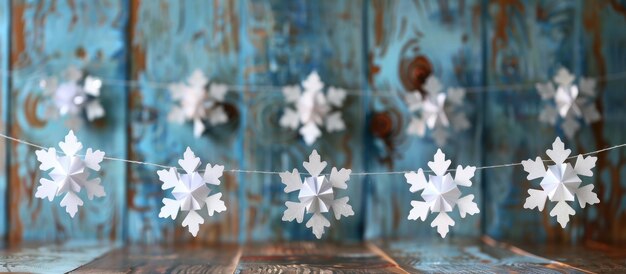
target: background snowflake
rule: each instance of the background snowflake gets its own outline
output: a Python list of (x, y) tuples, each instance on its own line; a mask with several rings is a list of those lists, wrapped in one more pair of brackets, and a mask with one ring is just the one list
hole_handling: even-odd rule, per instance
[(53, 104), (53, 108), (46, 111), (53, 117), (59, 115), (63, 116), (68, 114), (75, 115), (84, 113), (88, 120), (91, 121), (105, 116), (105, 111), (99, 100), (102, 83), (101, 79), (90, 75), (86, 75), (80, 70), (71, 65), (64, 73), (63, 82), (59, 83), (58, 77), (48, 77), (40, 82), (40, 87), (44, 89), (44, 94), (52, 100)]
[(532, 180), (542, 178), (541, 185), (542, 189), (528, 189), (529, 196), (524, 204), (524, 208), (532, 209), (536, 208), (540, 211), (543, 211), (547, 199), (558, 204), (550, 211), (550, 216), (556, 216), (558, 221), (564, 229), (569, 221), (569, 216), (575, 214), (574, 209), (566, 202), (572, 202), (577, 198), (581, 207), (584, 208), (586, 204), (592, 205), (600, 202), (596, 194), (592, 191), (594, 187), (592, 183), (581, 187), (582, 181), (579, 176), (594, 176), (591, 170), (595, 165), (597, 158), (591, 156), (585, 157), (579, 154), (573, 168), (570, 162), (565, 162), (572, 151), (569, 149), (564, 149), (564, 143), (557, 137), (552, 146), (552, 150), (548, 149), (546, 153), (554, 163), (553, 165), (547, 165), (547, 170), (544, 165), (544, 161), (538, 156), (534, 161), (530, 159), (522, 162), (524, 169), (528, 174), (527, 179)]
[(348, 203), (349, 197), (343, 197), (336, 200), (337, 189), (347, 189), (347, 182), (350, 176), (351, 170), (343, 168), (338, 171), (334, 166), (331, 171), (330, 177), (321, 174), (327, 164), (325, 161), (322, 162), (319, 154), (314, 150), (309, 157), (309, 161), (302, 164), (310, 174), (303, 181), (297, 169), (280, 173), (281, 180), (285, 187), (284, 192), (289, 193), (295, 191), (299, 191), (299, 202), (295, 202), (287, 201), (285, 204), (287, 207), (282, 218), (283, 221), (293, 221), (294, 219), (299, 223), (303, 222), (305, 212), (313, 214), (306, 224), (306, 228), (312, 228), (313, 234), (319, 239), (322, 237), (325, 227), (330, 227), (330, 223), (323, 214), (328, 213), (332, 210), (336, 219), (339, 220), (342, 216), (346, 217), (354, 215), (352, 208)]
[(36, 151), (37, 159), (41, 164), (39, 168), (43, 171), (52, 170), (49, 175), (52, 180), (41, 178), (35, 197), (43, 199), (47, 197), (50, 202), (57, 196), (65, 194), (60, 204), (73, 219), (79, 207), (83, 205), (83, 201), (78, 195), (83, 187), (85, 188), (89, 201), (96, 197), (104, 197), (106, 194), (103, 187), (100, 184), (100, 178), (89, 179), (90, 175), (89, 169), (96, 171), (100, 171), (100, 163), (103, 159), (105, 153), (98, 150), (94, 151), (89, 147), (83, 159), (77, 153), (82, 149), (82, 145), (71, 130), (66, 136), (64, 142), (60, 142), (59, 145), (64, 155), (59, 157), (55, 148), (44, 149)]
[(449, 231), (449, 226), (454, 226), (455, 222), (447, 213), (452, 211), (457, 205), (462, 219), (468, 214), (473, 215), (480, 212), (476, 203), (473, 200), (475, 195), (468, 195), (461, 198), (461, 192), (458, 186), (470, 187), (472, 185), (471, 178), (473, 178), (476, 168), (471, 166), (464, 167), (457, 166), (454, 179), (447, 171), (451, 163), (451, 160), (445, 160), (445, 155), (439, 148), (437, 152), (434, 156), (434, 161), (429, 161), (428, 165), (435, 175), (429, 175), (427, 180), (421, 167), (416, 174), (416, 172), (405, 173), (406, 182), (411, 185), (409, 190), (414, 193), (423, 189), (421, 196), (425, 201), (411, 201), (412, 208), (407, 219), (416, 221), (419, 217), (422, 221), (426, 221), (429, 211), (439, 213), (430, 226), (435, 227), (443, 239)]
[(284, 112), (279, 121), (281, 127), (288, 128), (295, 130), (299, 128), (299, 133), (303, 138), (307, 145), (312, 145), (322, 134), (320, 127), (325, 126), (327, 132), (335, 132), (344, 130), (345, 126), (340, 109), (343, 105), (346, 95), (345, 90), (332, 87), (329, 88), (326, 94), (323, 93), (324, 84), (316, 72), (312, 72), (302, 84), (304, 91), (303, 93), (298, 86), (288, 86), (283, 89), (283, 94), (287, 103), (293, 105), (285, 108)]
[(228, 122), (228, 116), (222, 104), (228, 91), (228, 87), (222, 84), (212, 83), (207, 93), (205, 88), (209, 81), (200, 70), (195, 70), (187, 80), (186, 83), (176, 83), (168, 86), (173, 100), (179, 102), (171, 110), (168, 116), (168, 120), (181, 124), (187, 121), (192, 121), (194, 129), (194, 137), (200, 137), (206, 128), (205, 123), (215, 126)]
[(456, 132), (468, 129), (470, 127), (470, 123), (465, 113), (461, 109), (464, 102), (465, 90), (461, 88), (448, 88), (447, 92), (443, 92), (443, 87), (438, 79), (434, 76), (430, 76), (423, 86), (427, 93), (424, 97), (418, 92), (409, 93), (405, 98), (409, 111), (413, 113), (407, 129), (407, 134), (424, 137), (427, 129), (432, 131), (433, 138), (438, 146), (444, 146), (449, 136), (449, 131), (452, 130)]
[(197, 211), (202, 209), (206, 205), (207, 211), (209, 216), (213, 216), (215, 212), (221, 212), (226, 210), (225, 204), (221, 199), (222, 193), (217, 193), (209, 196), (211, 191), (206, 184), (217, 185), (221, 184), (219, 178), (222, 176), (224, 167), (219, 165), (212, 166), (207, 164), (203, 177), (196, 170), (200, 164), (200, 160), (188, 146), (183, 157), (178, 163), (187, 174), (179, 174), (176, 168), (164, 169), (157, 172), (159, 179), (163, 182), (162, 189), (168, 189), (173, 188), (172, 194), (176, 199), (163, 198), (164, 205), (160, 212), (159, 217), (176, 219), (179, 211), (187, 211), (188, 213), (182, 223), (182, 227), (188, 227), (190, 233), (195, 237), (199, 230), (199, 225), (204, 223), (204, 219)]
[(556, 89), (552, 82), (542, 83), (535, 85), (543, 100), (548, 102), (540, 113), (539, 120), (554, 126), (559, 122), (567, 138), (572, 138), (579, 129), (582, 120), (589, 124), (600, 120), (601, 116), (595, 105), (596, 89), (595, 91), (596, 80), (589, 78), (582, 78), (578, 86), (574, 84), (575, 76), (570, 73), (566, 68), (560, 68), (553, 80), (557, 85)]

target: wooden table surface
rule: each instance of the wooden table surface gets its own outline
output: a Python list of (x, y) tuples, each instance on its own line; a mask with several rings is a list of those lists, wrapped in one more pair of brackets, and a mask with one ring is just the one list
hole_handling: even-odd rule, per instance
[(310, 242), (252, 244), (244, 246), (232, 245), (213, 245), (209, 246), (191, 245), (170, 246), (148, 245), (121, 246), (116, 244), (89, 242), (75, 242), (38, 246), (11, 247), (0, 250), (0, 271), (4, 272), (81, 273), (310, 273), (328, 272), (349, 273), (425, 273), (459, 272), (504, 273), (516, 272), (529, 273), (626, 273), (626, 249), (591, 243), (576, 246), (542, 245), (510, 245), (485, 237), (480, 239), (428, 240), (412, 240), (342, 244)]

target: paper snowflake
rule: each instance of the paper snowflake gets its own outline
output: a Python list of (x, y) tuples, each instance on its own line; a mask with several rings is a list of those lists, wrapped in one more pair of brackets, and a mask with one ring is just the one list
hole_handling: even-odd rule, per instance
[(347, 189), (347, 183), (352, 170), (343, 168), (340, 171), (333, 167), (329, 177), (321, 174), (327, 165), (325, 161), (322, 162), (319, 154), (314, 150), (309, 157), (309, 161), (303, 163), (304, 168), (308, 171), (309, 175), (302, 179), (297, 169), (295, 169), (291, 172), (284, 172), (280, 173), (281, 180), (285, 187), (284, 192), (289, 193), (295, 191), (299, 191), (298, 197), (300, 202), (295, 202), (287, 201), (285, 204), (287, 207), (282, 218), (283, 221), (293, 221), (294, 219), (299, 223), (303, 222), (305, 212), (313, 214), (306, 224), (306, 228), (312, 228), (313, 234), (319, 239), (322, 237), (325, 227), (330, 227), (330, 223), (323, 214), (328, 213), (332, 210), (336, 219), (340, 220), (342, 216), (346, 217), (354, 215), (352, 208), (348, 203), (349, 197), (343, 197), (336, 200), (337, 189)]
[(552, 82), (543, 83), (538, 83), (536, 87), (543, 100), (547, 102), (540, 114), (539, 120), (554, 126), (559, 122), (561, 127), (568, 138), (572, 138), (580, 128), (581, 120), (589, 124), (600, 120), (601, 116), (595, 105), (596, 89), (595, 91), (596, 80), (591, 78), (582, 78), (579, 82), (579, 86), (574, 84), (575, 76), (571, 74), (567, 69), (561, 67), (553, 80), (556, 85), (556, 89)]
[(345, 90), (332, 87), (328, 88), (326, 95), (323, 91), (324, 84), (316, 72), (312, 72), (302, 84), (304, 91), (302, 92), (298, 86), (288, 86), (283, 88), (283, 94), (287, 103), (292, 105), (285, 108), (284, 112), (279, 121), (280, 126), (294, 130), (299, 128), (299, 133), (302, 137), (307, 145), (312, 145), (322, 134), (320, 127), (325, 126), (326, 131), (330, 133), (344, 130), (345, 126), (340, 109), (342, 108), (346, 95)]
[(432, 135), (437, 145), (441, 146), (445, 145), (451, 131), (458, 132), (470, 128), (470, 123), (466, 115), (461, 109), (464, 100), (465, 90), (461, 88), (448, 88), (446, 92), (443, 92), (443, 87), (439, 80), (434, 76), (429, 76), (424, 86), (427, 95), (423, 96), (418, 92), (409, 93), (405, 98), (409, 111), (413, 114), (409, 123), (407, 130), (408, 134), (422, 137), (425, 136), (427, 129), (432, 131)]
[(580, 207), (584, 208), (587, 204), (592, 205), (600, 202), (596, 194), (592, 191), (594, 187), (592, 183), (581, 187), (582, 181), (579, 176), (585, 176), (589, 177), (593, 176), (592, 168), (595, 167), (597, 157), (578, 155), (574, 166), (570, 163), (566, 161), (572, 150), (564, 148), (564, 143), (557, 137), (552, 146), (552, 150), (548, 149), (546, 153), (554, 164), (547, 166), (547, 170), (544, 165), (544, 161), (538, 156), (534, 161), (530, 159), (522, 162), (524, 169), (528, 174), (527, 179), (532, 180), (542, 178), (541, 185), (542, 189), (528, 189), (529, 196), (524, 204), (524, 208), (532, 209), (536, 208), (540, 211), (543, 211), (547, 199), (558, 204), (550, 211), (550, 216), (556, 216), (558, 221), (564, 229), (569, 221), (570, 215), (574, 215), (576, 211), (566, 202), (573, 202), (577, 197)]
[(63, 195), (60, 205), (65, 208), (67, 213), (73, 218), (78, 210), (78, 207), (83, 205), (83, 201), (79, 196), (81, 189), (85, 188), (89, 201), (96, 197), (104, 197), (106, 194), (99, 178), (89, 179), (90, 175), (90, 170), (96, 171), (100, 171), (100, 164), (105, 154), (104, 152), (98, 150), (94, 151), (89, 147), (84, 156), (77, 154), (83, 147), (71, 130), (66, 136), (64, 141), (60, 142), (59, 146), (63, 152), (62, 156), (58, 155), (56, 149), (53, 147), (36, 151), (37, 160), (41, 163), (39, 167), (43, 172), (52, 169), (49, 174), (51, 180), (44, 178), (40, 178), (40, 185), (35, 193), (35, 197), (52, 201), (54, 197)]
[(206, 128), (206, 123), (212, 126), (216, 126), (228, 122), (228, 116), (223, 106), (228, 87), (222, 84), (212, 83), (209, 87), (207, 92), (206, 87), (209, 81), (200, 70), (195, 70), (187, 80), (186, 83), (178, 83), (168, 86), (173, 100), (179, 103), (172, 108), (168, 116), (168, 120), (177, 123), (182, 124), (188, 121), (193, 121), (193, 130), (195, 138), (200, 137)]
[(199, 225), (204, 223), (204, 219), (197, 211), (202, 209), (206, 205), (207, 211), (209, 216), (213, 216), (215, 212), (221, 212), (226, 210), (225, 204), (221, 199), (222, 193), (219, 192), (210, 196), (211, 189), (206, 184), (219, 185), (224, 168), (224, 166), (207, 164), (203, 175), (201, 176), (197, 170), (200, 165), (200, 160), (188, 146), (182, 159), (178, 161), (179, 164), (187, 174), (179, 174), (176, 168), (165, 169), (157, 171), (160, 181), (164, 182), (161, 189), (165, 190), (173, 188), (172, 193), (175, 199), (164, 198), (162, 201), (164, 205), (161, 209), (159, 216), (161, 218), (166, 218), (170, 217), (174, 220), (177, 216), (179, 211), (187, 211), (188, 213), (182, 223), (182, 227), (188, 227), (190, 233), (195, 237), (199, 230)]
[(411, 201), (412, 208), (408, 217), (409, 220), (417, 220), (418, 218), (425, 222), (429, 212), (439, 213), (430, 226), (435, 227), (443, 239), (449, 231), (449, 226), (454, 226), (455, 222), (448, 214), (457, 206), (462, 219), (468, 214), (473, 215), (480, 212), (476, 203), (473, 200), (475, 195), (468, 195), (461, 197), (461, 192), (458, 186), (470, 187), (472, 184), (471, 179), (474, 175), (476, 167), (468, 166), (464, 168), (460, 165), (456, 167), (454, 179), (447, 171), (451, 163), (451, 160), (445, 160), (445, 155), (439, 148), (437, 152), (434, 156), (434, 161), (429, 161), (428, 165), (434, 173), (434, 175), (428, 175), (428, 181), (421, 167), (416, 174), (416, 172), (405, 173), (406, 182), (411, 185), (409, 190), (413, 193), (422, 190), (421, 196), (424, 201)]
[(70, 67), (64, 72), (63, 82), (59, 84), (58, 77), (50, 77), (40, 82), (40, 87), (44, 89), (44, 94), (52, 99), (56, 111), (52, 112), (60, 114), (62, 116), (69, 114), (74, 115), (84, 113), (89, 121), (104, 117), (105, 111), (100, 102), (100, 90), (102, 86), (102, 80), (93, 76), (84, 76), (83, 72), (74, 67)]

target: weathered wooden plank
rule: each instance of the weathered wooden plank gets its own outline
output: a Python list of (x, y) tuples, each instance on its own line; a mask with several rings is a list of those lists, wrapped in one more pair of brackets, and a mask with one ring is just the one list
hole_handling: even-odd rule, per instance
[[(363, 50), (361, 32), (362, 1), (243, 1), (241, 59), (243, 83), (247, 85), (266, 86), (278, 86), (298, 84), (313, 71), (317, 71), (326, 86), (336, 86), (357, 90), (362, 84)], [(348, 96), (344, 104), (343, 116), (347, 126), (346, 131), (330, 134), (326, 133), (310, 147), (303, 142), (296, 131), (281, 128), (278, 122), (285, 105), (280, 89), (270, 90), (251, 90), (246, 94), (247, 118), (243, 139), (245, 169), (284, 171), (296, 168), (303, 171), (302, 162), (307, 159), (312, 150), (316, 149), (328, 166), (326, 172), (333, 166), (350, 168), (354, 171), (362, 171), (362, 130), (366, 113), (362, 107), (363, 96)], [(243, 239), (254, 241), (276, 239), (315, 239), (310, 229), (295, 222), (286, 223), (281, 220), (286, 200), (297, 201), (297, 192), (285, 194), (279, 177), (275, 175), (248, 174), (242, 176), (243, 188), (241, 195)], [(328, 216), (331, 226), (324, 235), (324, 239), (359, 239), (362, 235), (361, 177), (351, 177), (348, 190), (340, 192), (340, 196), (348, 196), (355, 215), (337, 221), (332, 215)]]
[[(545, 152), (558, 134), (574, 155), (622, 143), (626, 140), (621, 130), (624, 119), (624, 113), (619, 106), (626, 100), (624, 93), (619, 92), (625, 81), (599, 82), (598, 89), (600, 98), (597, 105), (605, 120), (589, 126), (583, 124), (574, 139), (567, 139), (560, 128), (545, 125), (537, 119), (542, 108), (541, 99), (534, 87), (535, 82), (549, 81), (560, 67), (566, 67), (578, 76), (600, 76), (625, 70), (623, 45), (626, 38), (623, 32), (624, 21), (618, 7), (605, 1), (589, 3), (585, 1), (546, 2), (540, 1), (493, 1), (486, 8), (490, 11), (486, 18), (488, 62), (488, 77), (490, 85), (528, 85), (525, 89), (515, 91), (504, 89), (488, 94), (485, 134), (486, 165), (515, 162), (538, 156), (545, 157)], [(577, 212), (566, 229), (562, 229), (555, 218), (548, 216), (553, 204), (548, 205), (542, 213), (522, 208), (529, 188), (538, 188), (538, 182), (529, 183), (526, 179), (526, 173), (520, 168), (504, 168), (485, 171), (486, 190), (485, 195), (490, 198), (484, 206), (487, 217), (486, 232), (497, 238), (521, 240), (575, 242), (581, 239), (597, 239), (607, 241), (624, 240), (624, 206), (618, 197), (624, 193), (623, 171), (625, 151), (615, 151), (599, 155), (593, 179), (582, 179), (586, 183), (593, 183), (602, 203), (583, 209), (579, 208), (577, 202), (573, 205)]]
[(532, 254), (574, 267), (595, 273), (622, 273), (626, 272), (626, 250), (617, 245), (609, 245), (597, 242), (587, 242), (575, 245), (549, 244), (530, 244), (526, 243), (519, 245), (514, 245), (519, 249)]
[[(513, 246), (501, 244), (489, 238), (479, 239), (457, 238), (450, 240), (430, 240), (412, 241), (408, 240), (400, 241), (382, 242), (375, 245), (379, 248), (405, 270), (411, 273), (455, 273), (459, 272), (482, 273), (585, 273), (580, 269), (555, 261), (536, 256), (518, 249)], [(587, 251), (578, 253), (582, 255), (591, 253)]]
[[(367, 46), (369, 84), (373, 90), (369, 106), (371, 113), (366, 127), (372, 137), (363, 145), (370, 155), (365, 160), (367, 170), (373, 172), (428, 169), (427, 162), (432, 160), (437, 147), (429, 131), (424, 138), (407, 134), (407, 129), (411, 115), (404, 100), (405, 96), (422, 88), (428, 76), (436, 76), (446, 87), (473, 86), (482, 85), (481, 20), (481, 1), (371, 1), (367, 11), (366, 31), (368, 35)], [(366, 238), (428, 236), (439, 237), (430, 224), (434, 217), (429, 217), (426, 222), (407, 220), (412, 200), (423, 200), (418, 193), (411, 193), (403, 175), (372, 176), (367, 187), (366, 214)], [(452, 135), (442, 149), (454, 168), (458, 165), (478, 165), (481, 160), (481, 94), (468, 93), (465, 98), (463, 110), (468, 116), (472, 128)], [(456, 223), (447, 237), (458, 235), (480, 235), (480, 214), (461, 219), (457, 213), (452, 213)], [(482, 201), (480, 172), (476, 172), (471, 188), (462, 188), (463, 195), (472, 194), (480, 207)]]
[[(124, 88), (105, 85), (101, 92), (101, 100), (106, 110), (106, 117), (90, 124), (84, 117), (54, 119), (45, 114), (46, 104), (50, 104), (50, 98), (46, 98), (38, 86), (41, 77), (47, 75), (61, 76), (64, 69), (71, 65), (86, 69), (89, 73), (107, 79), (125, 79), (125, 29), (126, 25), (125, 0), (91, 1), (35, 1), (17, 0), (11, 2), (12, 24), (11, 68), (19, 72), (12, 78), (10, 108), (10, 135), (50, 147), (56, 146), (72, 127), (85, 147), (90, 147), (104, 151), (110, 156), (126, 157), (125, 145), (126, 95)], [(34, 198), (40, 176), (46, 176), (39, 171), (34, 148), (15, 143), (10, 143), (9, 171), (9, 241), (13, 243), (25, 240), (59, 240), (76, 238), (91, 239), (118, 239), (123, 229), (123, 210), (125, 198), (125, 164), (118, 162), (105, 161), (99, 174), (107, 193), (107, 197), (86, 201), (73, 220), (59, 204), (59, 197), (53, 202)]]
[(227, 245), (207, 246), (193, 245), (158, 246), (152, 245), (134, 245), (114, 250), (104, 256), (84, 265), (71, 273), (186, 273), (234, 273), (238, 261), (241, 254), (241, 248), (235, 245)]
[[(602, 120), (585, 129), (575, 143), (577, 152), (586, 152), (619, 144), (626, 143), (626, 135), (624, 129), (626, 122), (626, 111), (624, 104), (626, 97), (624, 90), (626, 79), (623, 72), (626, 68), (626, 3), (622, 1), (597, 1), (593, 2), (581, 1), (581, 16), (578, 16), (582, 30), (580, 37), (582, 41), (580, 48), (581, 54), (578, 58), (580, 63), (580, 71), (582, 75), (596, 76), (600, 78), (597, 89), (599, 92), (598, 109), (603, 116)], [(598, 240), (609, 244), (626, 243), (626, 204), (624, 200), (626, 193), (626, 149), (622, 149), (600, 154), (599, 153), (593, 181), (601, 203), (577, 212), (581, 215), (575, 219), (575, 226), (570, 227), (568, 233), (576, 237), (581, 237), (586, 240)], [(609, 76), (621, 73), (621, 78)]]
[(4, 250), (0, 250), (0, 272), (44, 273), (64, 273), (75, 269), (89, 262), (111, 250), (118, 246), (109, 242), (78, 240), (75, 241), (69, 241), (62, 244), (56, 244), (37, 246), (24, 246), (12, 248)]
[[(191, 123), (179, 125), (168, 121), (167, 116), (173, 104), (168, 90), (163, 87), (169, 83), (185, 81), (195, 69), (200, 69), (213, 81), (234, 85), (238, 79), (239, 25), (238, 3), (234, 1), (146, 1), (133, 0), (131, 9), (132, 47), (132, 78), (139, 82), (139, 87), (133, 89), (130, 98), (131, 119), (129, 127), (129, 154), (131, 159), (175, 166), (188, 145), (201, 158), (203, 165), (219, 163), (231, 168), (237, 166), (238, 144), (235, 140), (239, 133), (238, 125), (242, 122), (237, 103), (237, 93), (228, 93), (226, 106), (229, 110), (229, 123), (210, 128), (199, 138), (194, 138)], [(129, 170), (128, 209), (128, 239), (134, 242), (176, 241), (181, 242), (191, 240), (191, 234), (180, 225), (186, 214), (180, 214), (176, 222), (158, 217), (163, 197), (171, 197), (168, 191), (163, 191), (155, 168), (133, 164)], [(237, 177), (225, 172), (218, 190), (222, 192), (228, 211), (206, 219), (195, 241), (209, 242), (238, 240), (239, 231)], [(166, 83), (155, 86), (151, 82)]]
[[(11, 8), (9, 0), (0, 4), (0, 71), (3, 71), (0, 74), (0, 130), (3, 134), (7, 134), (8, 122), (9, 88), (10, 74), (9, 76), (10, 51), (9, 53), (10, 35), (9, 27), (10, 25)], [(8, 197), (7, 187), (8, 177), (7, 160), (8, 154), (7, 152), (8, 144), (7, 140), (3, 140), (0, 149), (0, 196), (2, 201), (7, 201)], [(8, 223), (6, 202), (0, 203), (0, 239), (0, 243), (4, 242), (7, 230)]]
[(341, 273), (406, 273), (391, 261), (378, 254), (363, 244), (337, 244), (314, 242), (293, 242), (291, 243), (256, 245), (245, 246), (236, 271), (236, 273), (310, 273), (326, 272)]

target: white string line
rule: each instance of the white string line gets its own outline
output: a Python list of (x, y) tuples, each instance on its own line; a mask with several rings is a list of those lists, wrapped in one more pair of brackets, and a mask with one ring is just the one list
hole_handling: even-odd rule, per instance
[[(532, 89), (534, 89), (536, 83), (528, 84), (500, 85), (488, 86), (475, 86), (463, 87), (467, 93), (472, 93), (498, 91), (522, 91)], [(140, 88), (145, 85), (157, 88), (168, 89), (173, 82), (171, 83), (152, 81), (125, 80), (115, 79), (102, 79), (101, 79), (105, 85)], [(282, 92), (282, 90), (285, 86), (298, 85), (297, 82), (293, 84), (287, 84), (283, 86), (263, 85), (226, 85), (229, 90), (249, 92), (255, 91), (262, 92)], [(612, 81), (626, 78), (626, 71), (624, 71), (593, 78), (599, 81)], [(371, 90), (374, 92), (370, 96), (380, 97), (393, 96), (400, 90)], [(344, 89), (348, 94), (355, 95), (365, 95), (363, 89)]]
[[(179, 170), (183, 170), (180, 168), (153, 163), (112, 157), (103, 157), (103, 159), (114, 161), (126, 162), (126, 163), (150, 166), (168, 169), (173, 168)], [(399, 171), (377, 172), (357, 172), (349, 174), (352, 176), (385, 175), (402, 174), (413, 172), (415, 170), (411, 170), (407, 171)], [(234, 173), (262, 174), (277, 175), (283, 172), (272, 171), (252, 170), (230, 169), (223, 172)], [(577, 158), (580, 155), (585, 156), (592, 155), (611, 150), (623, 147), (626, 147), (626, 143), (624, 143), (594, 151), (567, 157), (568, 160)], [(23, 140), (0, 133), (0, 137), (19, 143), (45, 150), (49, 149), (48, 148)], [(494, 169), (495, 168), (518, 166), (523, 165), (520, 161), (515, 163), (495, 165), (476, 167), (476, 170)], [(424, 170), (425, 173), (432, 173), (432, 170)], [(449, 169), (445, 172), (450, 172), (455, 171), (455, 169)], [(542, 160), (545, 162), (554, 162), (550, 160)], [(302, 175), (310, 175), (307, 173), (299, 173)], [(196, 170), (199, 172), (203, 172), (206, 170)], [(79, 157), (84, 155), (75, 155)], [(330, 175), (328, 174), (319, 174), (322, 175)]]
[[(149, 86), (161, 89), (169, 89), (171, 84), (177, 82), (166, 82), (150, 81), (130, 80), (114, 79), (100, 78), (104, 85), (124, 87), (131, 87), (140, 88), (144, 86)], [(536, 83), (528, 83), (526, 84), (498, 85), (488, 86), (473, 86), (463, 87), (467, 93), (489, 92), (498, 91), (522, 91), (534, 89)], [(230, 91), (242, 91), (247, 93), (262, 92), (281, 92), (285, 86), (294, 85), (299, 85), (296, 83), (281, 86), (267, 85), (225, 85)], [(605, 82), (622, 79), (626, 78), (626, 71), (619, 72), (595, 77), (596, 80)], [(398, 91), (403, 89), (396, 89), (382, 90), (372, 89), (372, 93), (368, 96), (381, 97), (394, 97)], [(347, 94), (359, 96), (365, 95), (364, 89), (344, 89)], [(30, 76), (24, 77), (29, 81), (36, 80), (36, 76), (41, 78), (44, 73), (36, 71)], [(18, 71), (5, 71), (0, 74), (9, 77), (15, 77), (14, 73)]]

